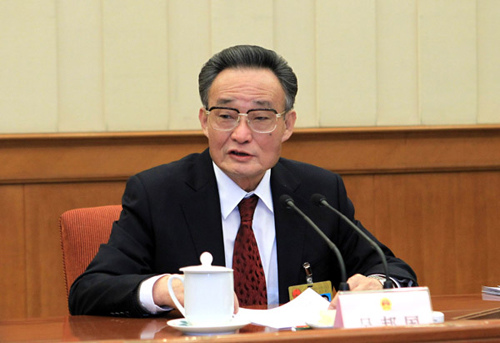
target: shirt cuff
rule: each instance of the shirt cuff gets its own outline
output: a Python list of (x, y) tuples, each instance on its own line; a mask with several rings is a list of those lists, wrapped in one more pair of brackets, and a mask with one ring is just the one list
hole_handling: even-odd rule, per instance
[(139, 300), (142, 307), (151, 314), (156, 314), (172, 310), (173, 308), (166, 306), (160, 307), (155, 304), (153, 298), (153, 287), (156, 281), (162, 277), (169, 274), (163, 274), (161, 275), (157, 275), (147, 279), (142, 282), (139, 287)]

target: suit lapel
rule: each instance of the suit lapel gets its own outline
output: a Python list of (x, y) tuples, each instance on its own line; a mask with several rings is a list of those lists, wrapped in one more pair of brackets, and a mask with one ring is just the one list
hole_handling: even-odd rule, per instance
[(186, 177), (186, 184), (191, 190), (181, 206), (198, 256), (205, 251), (209, 252), (214, 256), (213, 265), (225, 265), (220, 203), (219, 196), (211, 160), (207, 148), (200, 156), (195, 163)]
[(288, 286), (304, 282), (300, 282), (299, 278), (302, 267), (302, 260), (304, 244), (304, 236), (307, 229), (304, 221), (298, 221), (295, 214), (281, 205), (279, 199), (282, 194), (287, 194), (294, 197), (301, 182), (295, 177), (291, 171), (287, 169), (279, 162), (272, 170), (271, 179), (271, 184), (275, 216), (276, 237), (277, 247), (279, 289), (280, 297), (280, 303), (288, 302)]

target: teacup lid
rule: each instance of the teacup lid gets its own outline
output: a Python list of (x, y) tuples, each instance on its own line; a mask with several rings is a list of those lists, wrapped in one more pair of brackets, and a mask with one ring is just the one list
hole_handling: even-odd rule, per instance
[(213, 258), (212, 254), (208, 252), (203, 252), (200, 257), (201, 265), (191, 266), (180, 268), (180, 271), (190, 273), (214, 273), (231, 272), (234, 271), (230, 268), (220, 266), (212, 266)]

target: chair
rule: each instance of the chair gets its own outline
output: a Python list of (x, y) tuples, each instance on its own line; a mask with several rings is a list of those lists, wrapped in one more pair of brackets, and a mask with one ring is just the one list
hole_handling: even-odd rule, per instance
[(76, 278), (83, 273), (98, 251), (100, 244), (108, 242), (113, 222), (118, 220), (122, 207), (119, 205), (109, 205), (105, 206), (73, 209), (65, 212), (59, 218), (60, 235), (63, 259), (63, 264), (67, 295), (69, 295), (69, 289)]

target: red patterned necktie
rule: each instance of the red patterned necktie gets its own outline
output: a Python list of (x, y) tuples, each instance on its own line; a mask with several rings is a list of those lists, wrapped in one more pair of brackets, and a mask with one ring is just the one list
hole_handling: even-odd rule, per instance
[(255, 208), (259, 199), (256, 195), (243, 199), (238, 205), (241, 218), (241, 224), (235, 240), (233, 256), (234, 284), (237, 297), (240, 305), (244, 306), (253, 305), (267, 305), (267, 292), (265, 276), (258, 248), (252, 228), (252, 221)]

